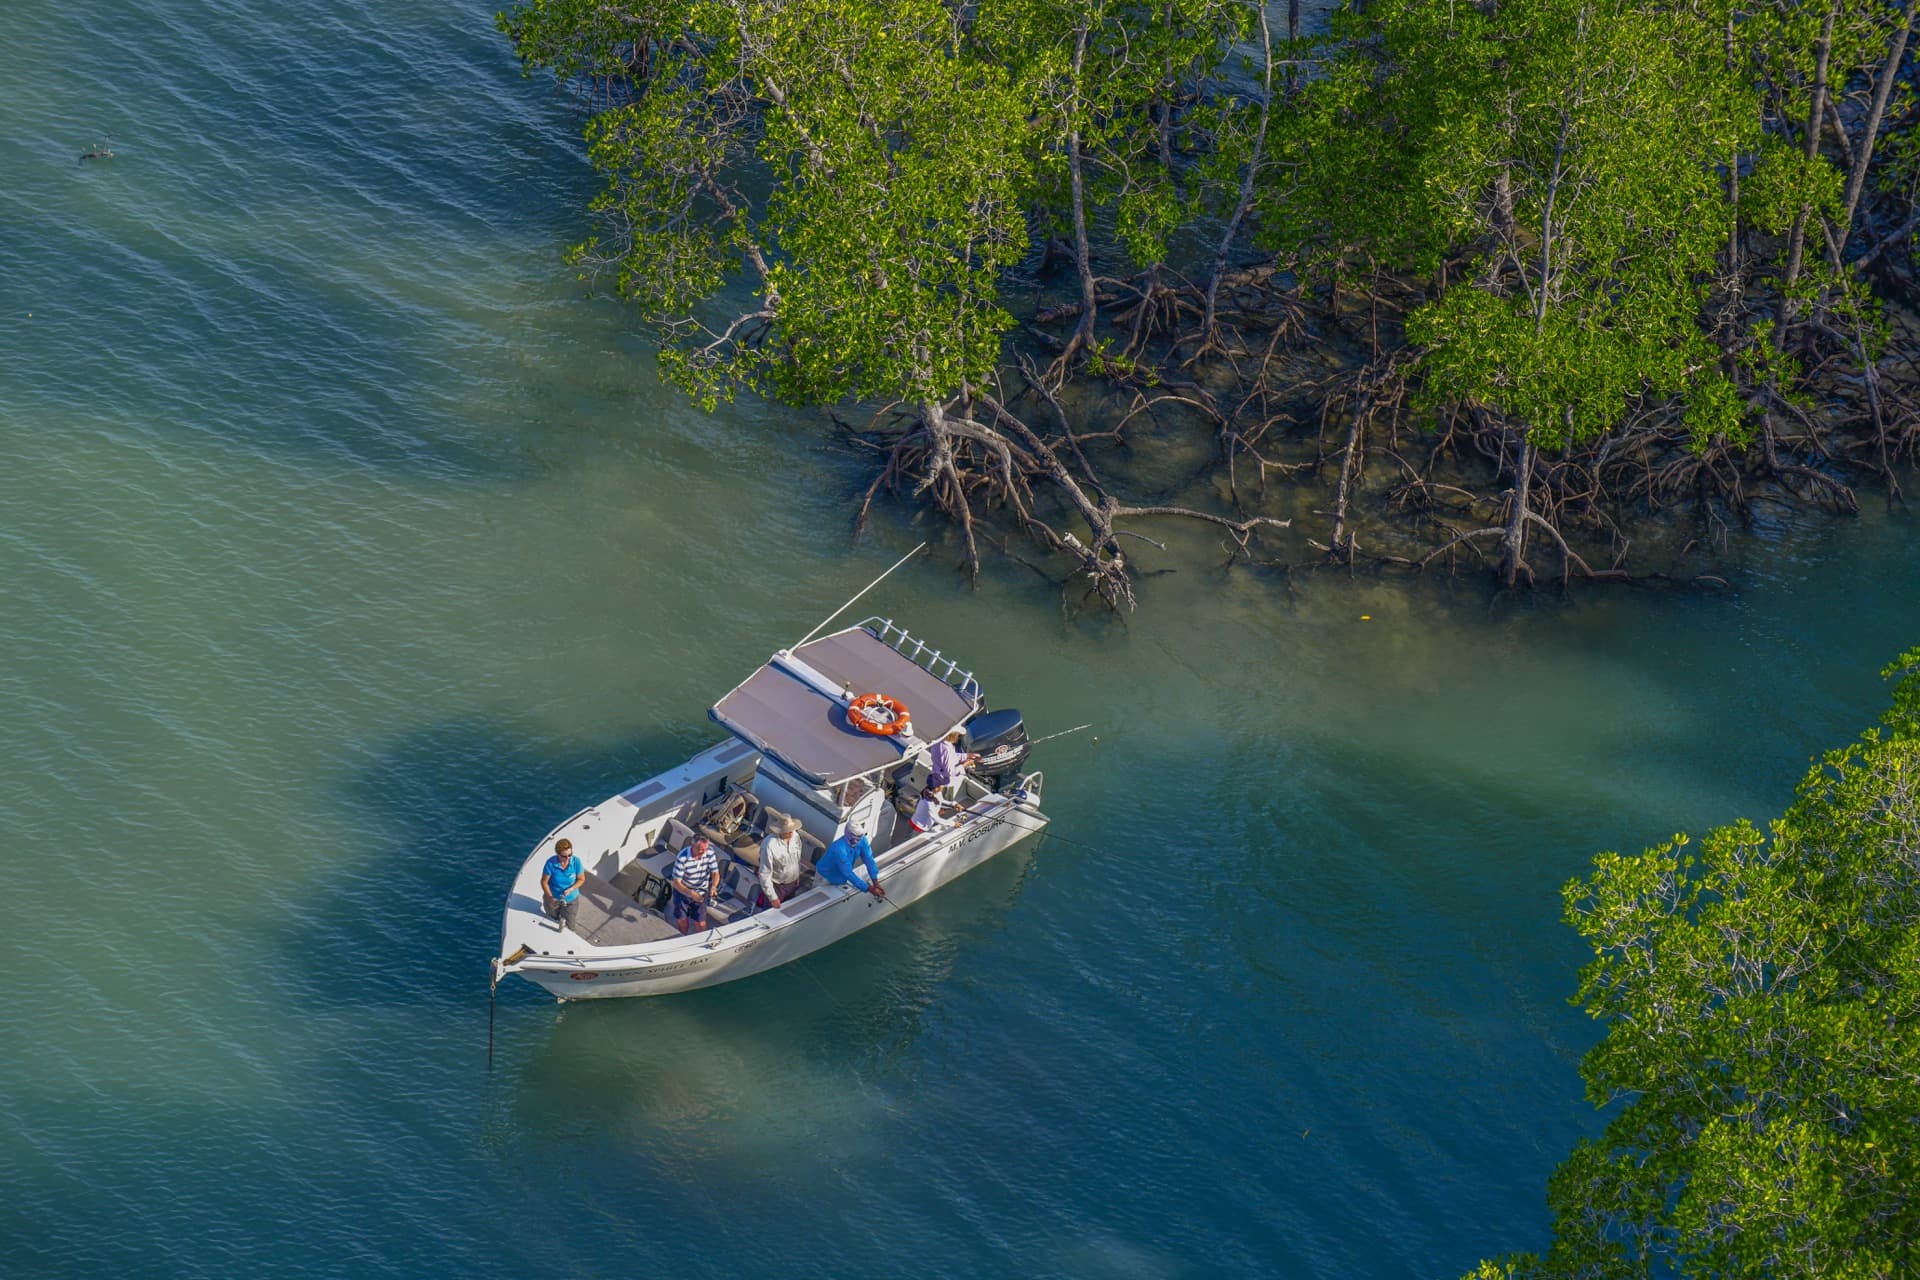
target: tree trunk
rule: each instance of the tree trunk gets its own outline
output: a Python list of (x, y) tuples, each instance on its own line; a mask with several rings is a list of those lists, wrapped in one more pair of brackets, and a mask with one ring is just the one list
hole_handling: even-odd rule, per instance
[(1514, 587), (1522, 573), (1532, 576), (1524, 561), (1525, 538), (1530, 500), (1530, 482), (1535, 450), (1528, 436), (1521, 435), (1513, 491), (1513, 503), (1503, 541), (1503, 553), (1499, 573), (1503, 586)]
[[(1737, 153), (1729, 156), (1728, 171), (1728, 206), (1732, 213), (1727, 246), (1726, 269), (1730, 277), (1738, 277), (1741, 267), (1739, 205), (1740, 182), (1739, 173), (1739, 158)], [(1729, 73), (1734, 73), (1738, 65), (1738, 48), (1733, 17), (1730, 12), (1725, 29), (1725, 51), (1726, 67)]]
[(1501, 123), (1502, 134), (1500, 142), (1503, 152), (1509, 159), (1500, 164), (1494, 175), (1493, 208), (1493, 228), (1502, 250), (1510, 255), (1518, 268), (1520, 255), (1518, 226), (1514, 208), (1511, 177), (1511, 158), (1515, 153), (1515, 138), (1518, 131), (1514, 93), (1508, 88), (1502, 94)]
[(1539, 242), (1538, 290), (1534, 298), (1536, 327), (1536, 337), (1544, 331), (1544, 315), (1550, 295), (1554, 228), (1553, 217), (1559, 191), (1565, 171), (1563, 167), (1571, 122), (1563, 111), (1542, 215)]
[(1055, 362), (1055, 368), (1064, 371), (1071, 359), (1090, 344), (1096, 316), (1095, 286), (1091, 266), (1090, 240), (1087, 226), (1081, 130), (1079, 126), (1080, 84), (1088, 33), (1085, 25), (1078, 30), (1073, 65), (1073, 116), (1068, 138), (1072, 205), (1077, 266), (1081, 296), (1081, 313), (1078, 324), (1063, 353)]
[[(1164, 169), (1170, 177), (1174, 170), (1174, 158), (1171, 145), (1171, 106), (1176, 87), (1171, 51), (1163, 60), (1163, 76), (1161, 88), (1154, 106), (1156, 125), (1156, 138), (1160, 161)], [(1162, 20), (1168, 29), (1173, 29), (1176, 16), (1175, 5), (1169, 4), (1162, 10)]]
[(1258, 10), (1263, 56), (1263, 91), (1258, 128), (1234, 212), (1220, 241), (1208, 286), (1202, 328), (1202, 343), (1210, 343), (1214, 337), (1218, 291), (1233, 241), (1253, 202), (1256, 179), (1262, 160), (1271, 107), (1272, 71), (1270, 31), (1263, 4)]
[(964, 481), (955, 462), (949, 420), (941, 403), (929, 400), (921, 405), (921, 420), (933, 444), (925, 475), (916, 492), (924, 492), (931, 487), (944, 506), (960, 525), (964, 536), (970, 580), (977, 585), (980, 569), (980, 557), (974, 533), (971, 510)]
[[(1290, 98), (1298, 92), (1299, 83), (1297, 61), (1298, 53), (1300, 6), (1300, 0), (1288, 0), (1288, 39), (1289, 43), (1288, 82), (1288, 90)], [(1265, 20), (1265, 8), (1263, 3), (1259, 8), (1263, 24)]]
[[(1790, 233), (1787, 264), (1772, 337), (1775, 354), (1785, 352), (1787, 332), (1794, 312), (1792, 293), (1803, 265), (1806, 227), (1811, 210), (1804, 203), (1797, 213)], [(1834, 0), (1823, 22), (1817, 46), (1815, 74), (1804, 150), (1805, 158), (1810, 161), (1816, 159), (1827, 91), (1827, 81), (1833, 30), (1842, 0)]]
[(1903, 60), (1907, 43), (1915, 20), (1915, 0), (1906, 0), (1901, 24), (1894, 37), (1876, 82), (1873, 99), (1860, 144), (1856, 147), (1847, 187), (1843, 213), (1833, 247), (1833, 264), (1837, 269), (1851, 233), (1854, 219), (1886, 106)]
[(1349, 565), (1353, 563), (1357, 548), (1355, 538), (1346, 528), (1346, 519), (1350, 498), (1350, 487), (1358, 465), (1362, 429), (1371, 403), (1364, 391), (1356, 402), (1343, 454), (1343, 460), (1336, 488), (1334, 518), (1330, 551), (1334, 556), (1344, 556)]
[(1513, 205), (1510, 170), (1503, 165), (1496, 173), (1494, 181), (1494, 228), (1497, 236), (1504, 246), (1511, 248), (1517, 239), (1517, 226)]

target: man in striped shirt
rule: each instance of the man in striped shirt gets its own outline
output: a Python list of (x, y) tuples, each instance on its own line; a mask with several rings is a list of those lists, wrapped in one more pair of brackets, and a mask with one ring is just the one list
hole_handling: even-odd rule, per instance
[(673, 892), (672, 915), (679, 932), (686, 935), (696, 923), (702, 931), (708, 928), (707, 908), (718, 891), (720, 876), (718, 860), (705, 836), (697, 836), (675, 856), (669, 877)]

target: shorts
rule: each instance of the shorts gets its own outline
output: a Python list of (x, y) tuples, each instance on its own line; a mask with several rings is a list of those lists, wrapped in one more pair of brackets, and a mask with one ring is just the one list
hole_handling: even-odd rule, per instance
[(672, 901), (672, 918), (676, 921), (683, 919), (702, 924), (706, 923), (707, 905), (705, 901), (689, 898), (675, 889)]
[[(791, 882), (776, 885), (777, 891), (783, 903), (791, 900), (803, 887), (803, 879), (797, 879)], [(758, 890), (755, 896), (755, 909), (767, 909), (771, 907), (771, 903), (763, 890)]]

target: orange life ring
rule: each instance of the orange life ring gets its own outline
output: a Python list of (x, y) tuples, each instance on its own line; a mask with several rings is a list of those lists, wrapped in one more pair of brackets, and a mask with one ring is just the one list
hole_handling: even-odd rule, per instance
[(847, 717), (855, 727), (867, 733), (882, 736), (890, 736), (912, 732), (908, 708), (900, 700), (881, 693), (874, 692), (859, 695), (847, 707)]

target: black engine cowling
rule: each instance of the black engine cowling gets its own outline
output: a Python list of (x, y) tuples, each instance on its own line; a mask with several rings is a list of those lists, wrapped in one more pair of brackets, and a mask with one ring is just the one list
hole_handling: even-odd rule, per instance
[(1012, 707), (998, 711), (982, 712), (965, 725), (965, 749), (981, 757), (968, 767), (971, 773), (987, 781), (996, 789), (1010, 777), (1018, 775), (1032, 748), (1020, 712)]

